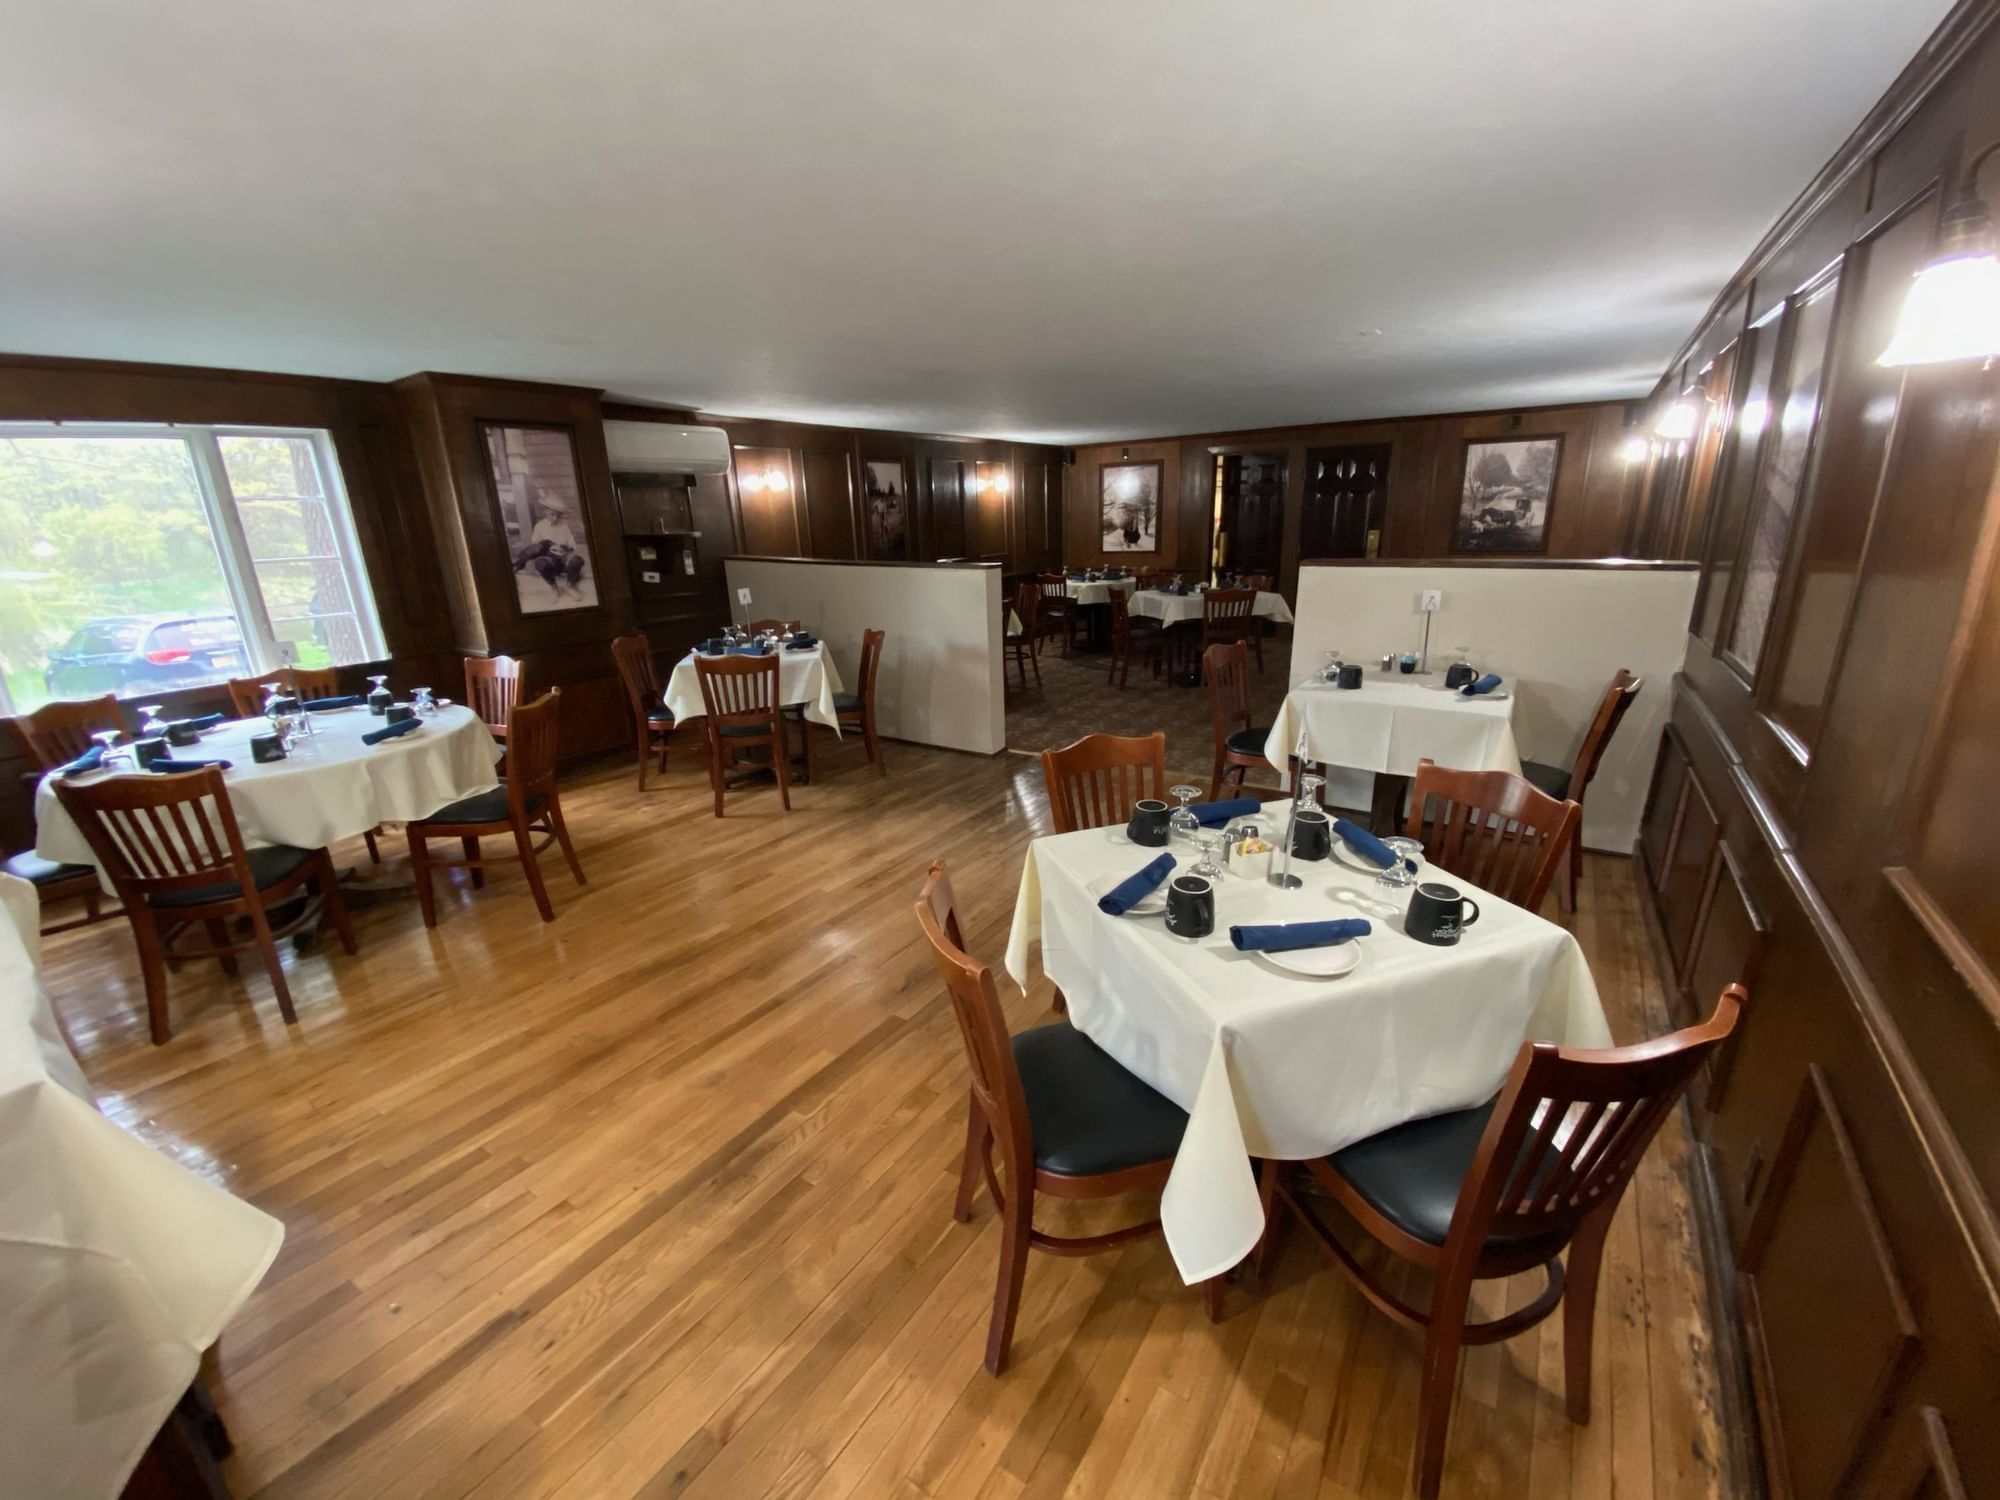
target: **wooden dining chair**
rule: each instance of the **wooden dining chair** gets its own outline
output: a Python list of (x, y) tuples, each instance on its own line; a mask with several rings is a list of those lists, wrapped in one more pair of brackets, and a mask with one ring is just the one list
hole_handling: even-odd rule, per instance
[(749, 622), (747, 629), (754, 635), (760, 635), (768, 631), (780, 633), (789, 630), (796, 632), (800, 628), (801, 622), (797, 620), (766, 618)]
[(705, 707), (703, 725), (716, 818), (723, 817), (727, 773), (745, 763), (746, 752), (760, 748), (766, 750), (780, 790), (782, 807), (789, 813), (789, 752), (780, 702), (780, 659), (776, 654), (761, 656), (697, 657), (695, 665)]
[[(1266, 1161), (1261, 1185), (1271, 1211), (1254, 1262), (1260, 1273), (1267, 1267), (1285, 1220), (1303, 1222), (1376, 1309), (1422, 1334), (1424, 1346), (1413, 1483), (1424, 1500), (1437, 1496), (1461, 1348), (1504, 1340), (1534, 1326), (1563, 1304), (1566, 1404), (1572, 1422), (1588, 1422), (1595, 1303), (1604, 1247), (1619, 1201), (1644, 1153), (1700, 1066), (1731, 1034), (1748, 994), (1732, 983), (1706, 1022), (1637, 1046), (1596, 1050), (1524, 1042), (1499, 1096), (1484, 1105), (1413, 1120), (1302, 1166)], [(1404, 1302), (1329, 1226), (1299, 1188), (1301, 1175), (1334, 1201), (1371, 1240), (1434, 1278), (1427, 1309)], [(1522, 1274), (1540, 1267), (1547, 1281), (1535, 1300), (1493, 1320), (1467, 1321), (1473, 1282)]]
[(39, 924), (39, 934), (47, 936), (85, 926), (120, 914), (102, 911), (101, 884), (94, 866), (49, 861), (29, 850), (6, 857), (0, 867), (7, 874), (27, 881), (34, 886), (40, 910), (78, 899), (83, 903), (84, 915)]
[(1210, 645), (1243, 642), (1255, 656), (1259, 675), (1263, 673), (1262, 635), (1254, 612), (1257, 594), (1252, 588), (1210, 589), (1203, 596), (1201, 647), (1204, 653)]
[[(886, 639), (885, 631), (870, 629), (864, 631), (856, 691), (835, 693), (833, 702), (841, 729), (856, 729), (862, 734), (868, 757), (878, 776), (886, 777), (886, 762), (881, 748), (876, 719), (876, 687), (881, 657)], [(801, 719), (801, 735), (810, 736), (813, 727)]]
[(1215, 756), (1207, 796), (1210, 801), (1221, 799), (1227, 782), (1242, 792), (1247, 772), (1268, 765), (1263, 748), (1270, 729), (1253, 727), (1249, 685), (1250, 660), (1247, 646), (1242, 641), (1211, 645), (1203, 652), (1203, 674), (1207, 680), (1215, 747)]
[[(499, 785), (444, 807), (429, 817), (406, 824), (410, 862), (425, 927), (435, 928), (437, 921), (431, 874), (434, 867), (466, 866), (474, 889), (484, 887), (484, 867), (497, 862), (520, 863), (542, 921), (553, 922), (555, 915), (540, 869), (539, 855), (556, 842), (579, 886), (587, 883), (564, 822), (557, 783), (560, 689), (552, 687), (533, 703), (516, 705), (511, 713), (506, 777)], [(458, 838), (463, 857), (438, 859), (430, 851), (431, 840)], [(512, 854), (484, 854), (481, 839), (511, 837)]]
[[(1613, 676), (1588, 727), (1574, 762), (1567, 768), (1533, 761), (1523, 762), (1523, 775), (1546, 795), (1583, 804), (1586, 789), (1595, 776), (1611, 740), (1643, 685), (1643, 680), (1622, 667)], [(1562, 880), (1558, 887), (1561, 910), (1574, 913), (1582, 858), (1580, 816), (1565, 851)]]
[(338, 690), (337, 669), (284, 667), (257, 676), (228, 679), (227, 686), (235, 715), (239, 718), (254, 718), (264, 714), (264, 688), (270, 684), (280, 684), (290, 693), (305, 700), (334, 696)]
[[(114, 776), (90, 782), (57, 782), (55, 791), (110, 880), (131, 926), (140, 958), (152, 1041), (158, 1045), (170, 1039), (167, 970), (191, 959), (215, 958), (227, 975), (238, 974), (236, 952), (254, 947), (263, 957), (285, 1023), (298, 1020), (275, 940), (314, 927), (323, 912), (331, 921), (346, 953), (357, 949), (329, 851), (281, 846), (246, 849), (220, 767), (171, 774)], [(310, 889), (296, 913), (274, 926), (268, 913), (303, 889)], [(247, 921), (252, 937), (246, 942), (230, 938), (238, 920)], [(207, 941), (190, 946), (181, 941), (197, 928)]]
[(14, 720), (29, 754), (41, 771), (51, 771), (72, 761), (93, 748), (92, 733), (124, 728), (116, 696), (106, 695), (97, 699), (53, 701)]
[(1064, 748), (1042, 751), (1041, 756), (1054, 831), (1062, 834), (1082, 829), (1123, 825), (1130, 819), (1134, 801), (1144, 798), (1166, 799), (1165, 732), (1156, 731), (1149, 735), (1124, 737), (1101, 733), (1089, 735)]
[(1502, 771), (1469, 772), (1442, 768), (1427, 758), (1420, 760), (1411, 793), (1406, 835), (1423, 843), (1425, 861), (1532, 912), (1538, 910), (1571, 839), (1581, 811), (1577, 803), (1550, 798), (1521, 777)]
[(1037, 641), (1058, 635), (1062, 642), (1062, 656), (1066, 658), (1071, 654), (1076, 612), (1070, 594), (1068, 577), (1061, 573), (1042, 573), (1037, 580), (1042, 596)]
[(613, 660), (623, 685), (634, 722), (639, 791), (644, 792), (649, 765), (657, 754), (657, 771), (663, 775), (667, 769), (669, 743), (676, 720), (665, 704), (651, 642), (643, 632), (613, 639), (611, 646)]
[(1131, 660), (1134, 653), (1149, 656), (1155, 678), (1161, 672), (1164, 632), (1160, 622), (1148, 616), (1132, 615), (1125, 591), (1112, 588), (1108, 598), (1111, 652), (1107, 682), (1122, 688), (1128, 685)]
[(1270, 592), (1272, 588), (1272, 580), (1269, 575), (1257, 574), (1250, 574), (1242, 577), (1239, 581), (1241, 588), (1255, 592)]
[(1041, 685), (1038, 659), (1041, 624), (1042, 590), (1038, 584), (1023, 582), (1016, 590), (1011, 607), (1021, 623), (1021, 634), (1009, 637), (1005, 633), (1005, 613), (1003, 608), (1003, 641), (1019, 672), (1022, 689), (1026, 689), (1028, 669), (1032, 666), (1037, 686)]
[(523, 691), (523, 675), (520, 662), (510, 655), (464, 658), (465, 702), (487, 726), (495, 739), (505, 744), (508, 738), (511, 714)]
[[(1161, 1232), (1158, 1218), (1081, 1238), (1051, 1235), (1033, 1227), (1036, 1195), (1075, 1201), (1098, 1199), (1164, 1186), (1188, 1122), (1185, 1112), (1119, 1065), (1081, 1032), (1065, 1024), (1041, 1026), (1010, 1037), (990, 969), (966, 952), (948, 873), (942, 861), (933, 862), (914, 908), (949, 996), (970, 1067), (967, 1129), (953, 1216), (967, 1223), (982, 1179), (1002, 1218), (1000, 1261), (984, 1364), (996, 1376), (1006, 1367), (1030, 1247), (1059, 1255), (1091, 1255)], [(996, 1172), (992, 1155), (997, 1144), (1001, 1164)]]

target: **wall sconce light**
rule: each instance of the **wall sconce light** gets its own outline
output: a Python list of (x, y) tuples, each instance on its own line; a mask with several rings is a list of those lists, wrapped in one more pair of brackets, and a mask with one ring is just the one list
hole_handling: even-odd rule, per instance
[(739, 487), (742, 491), (750, 493), (759, 493), (765, 488), (764, 476), (755, 472), (740, 472), (738, 477)]
[(1006, 469), (1001, 469), (992, 477), (991, 486), (996, 492), (1002, 495), (1008, 494), (1011, 489), (1011, 475)]
[(789, 478), (783, 469), (773, 466), (761, 471), (739, 471), (738, 481), (740, 489), (746, 493), (760, 493), (768, 490), (775, 493), (783, 493), (789, 490)]
[(1683, 395), (1671, 403), (1656, 423), (1654, 430), (1656, 436), (1667, 443), (1684, 442), (1695, 436), (1699, 426), (1699, 415), (1695, 401)]
[(1974, 155), (1966, 171), (1959, 196), (1943, 217), (1937, 253), (1913, 278), (1893, 336), (1878, 363), (1893, 367), (1971, 359), (1991, 360), (2000, 355), (2000, 267), (1988, 207), (1976, 188), (1980, 170), (2000, 148), (1998, 140)]
[(1644, 463), (1651, 455), (1652, 445), (1644, 435), (1635, 434), (1627, 439), (1621, 451), (1623, 459), (1629, 464)]
[(764, 479), (764, 487), (775, 492), (786, 492), (789, 488), (789, 478), (782, 469), (772, 467), (765, 472)]

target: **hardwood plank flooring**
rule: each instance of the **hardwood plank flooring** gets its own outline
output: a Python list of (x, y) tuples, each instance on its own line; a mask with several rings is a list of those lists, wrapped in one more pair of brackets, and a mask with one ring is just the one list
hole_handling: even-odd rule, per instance
[[(412, 903), (357, 912), (360, 955), (286, 955), (302, 1023), (284, 1027), (263, 976), (190, 967), (172, 978), (173, 1041), (151, 1047), (129, 932), (109, 923), (49, 940), (45, 975), (110, 1114), (133, 1132), (284, 1220), (288, 1241), (267, 1281), (219, 1343), (214, 1384), (238, 1448), (227, 1469), (238, 1496), (448, 1500), (785, 1496), (801, 1500), (1017, 1500), (1114, 1496), (1329, 1500), (1406, 1494), (1418, 1372), (1416, 1339), (1373, 1313), (1301, 1235), (1292, 1235), (1265, 1292), (1231, 1289), (1225, 1322), (1212, 1327), (1157, 1241), (1086, 1261), (1032, 1256), (1012, 1369), (996, 1381), (979, 1364), (998, 1246), (990, 1201), (964, 1226), (949, 1217), (963, 1111), (964, 1055), (910, 907), (929, 858), (950, 861), (974, 950), (998, 963), (1026, 840), (1047, 826), (1037, 764), (892, 746), (885, 782), (826, 737), (820, 784), (798, 789), (788, 818), (769, 788), (744, 790), (715, 821), (692, 738), (677, 741), (669, 775), (642, 796), (623, 765), (571, 777), (564, 797), (590, 885), (549, 870), (558, 921), (540, 924), (518, 874), (498, 873), (483, 892), (440, 879), (440, 927), (426, 933)], [(1593, 1423), (1575, 1428), (1562, 1412), (1560, 1321), (1465, 1360), (1444, 1493), (1456, 1497), (1732, 1497), (1688, 1192), (1689, 1145), (1677, 1121), (1649, 1158), (1618, 1217), (1601, 1294)], [(1622, 1040), (1663, 1026), (1627, 861), (1590, 857), (1576, 926)], [(1002, 981), (1015, 1028), (1050, 1020), (1046, 980), (1022, 997)], [(1494, 1308), (1530, 1293), (1512, 1284), (1485, 1294)]]

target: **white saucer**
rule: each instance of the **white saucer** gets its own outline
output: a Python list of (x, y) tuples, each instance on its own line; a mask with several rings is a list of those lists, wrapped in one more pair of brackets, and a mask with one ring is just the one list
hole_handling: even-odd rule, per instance
[[(1166, 892), (1171, 876), (1151, 893), (1134, 903), (1123, 915), (1130, 917), (1147, 917), (1163, 914), (1166, 908)], [(1091, 882), (1087, 889), (1094, 902), (1108, 894), (1128, 876), (1118, 874), (1106, 874)]]
[(1304, 977), (1324, 979), (1341, 977), (1358, 967), (1363, 955), (1358, 939), (1350, 939), (1335, 945), (1278, 952), (1257, 951), (1254, 956), (1288, 972)]

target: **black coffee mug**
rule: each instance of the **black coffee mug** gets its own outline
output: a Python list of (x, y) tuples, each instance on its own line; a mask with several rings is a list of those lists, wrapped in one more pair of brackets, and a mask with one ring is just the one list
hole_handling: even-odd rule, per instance
[(1333, 837), (1331, 821), (1324, 810), (1314, 807), (1300, 809), (1294, 817), (1292, 825), (1292, 853), (1295, 858), (1308, 861), (1326, 860), (1331, 854)]
[(1197, 939), (1211, 935), (1215, 926), (1215, 898), (1212, 883), (1203, 876), (1187, 874), (1175, 878), (1168, 886), (1165, 925), (1169, 931), (1182, 938)]
[(200, 733), (189, 720), (176, 720), (168, 723), (166, 727), (166, 737), (169, 744), (173, 746), (185, 747), (200, 744)]
[(385, 715), (386, 722), (392, 724), (407, 721), (416, 717), (416, 712), (413, 704), (405, 703), (393, 703), (387, 709)]
[(135, 744), (134, 751), (136, 763), (142, 769), (149, 767), (157, 760), (168, 757), (169, 753), (168, 741), (164, 737), (155, 736), (138, 740)]
[(1133, 843), (1148, 847), (1165, 847), (1170, 835), (1169, 808), (1165, 802), (1157, 799), (1143, 799), (1135, 803), (1126, 833)]
[(260, 764), (280, 761), (286, 758), (286, 752), (281, 738), (275, 734), (252, 736), (250, 747), (253, 761)]
[(1477, 921), (1480, 911), (1476, 903), (1462, 896), (1456, 888), (1440, 883), (1421, 883), (1413, 891), (1404, 924), (1406, 934), (1422, 942), (1442, 946), (1456, 944), (1465, 928)]
[(1350, 663), (1341, 665), (1338, 673), (1337, 686), (1342, 689), (1359, 689), (1363, 683), (1363, 669), (1359, 664)]
[(1470, 664), (1461, 662), (1449, 666), (1446, 673), (1445, 686), (1449, 689), (1457, 690), (1475, 680), (1475, 670)]

